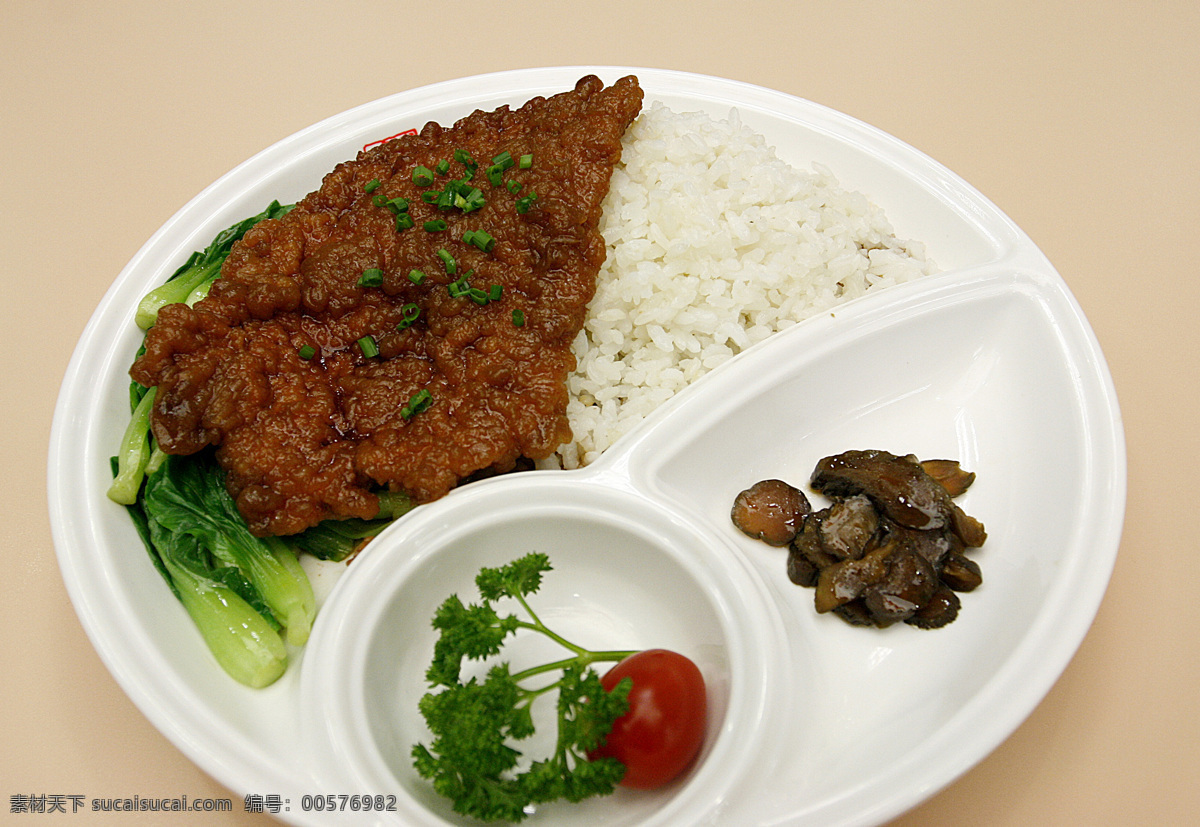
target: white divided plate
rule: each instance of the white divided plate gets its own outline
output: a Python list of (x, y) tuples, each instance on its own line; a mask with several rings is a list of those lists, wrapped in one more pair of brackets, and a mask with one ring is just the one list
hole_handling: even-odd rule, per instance
[[(778, 92), (712, 77), (628, 67), (562, 67), (507, 72), (432, 85), (355, 108), (282, 140), (219, 179), (171, 218), (132, 259), (97, 308), (76, 349), (55, 411), (49, 460), (49, 498), (53, 532), (64, 580), (86, 631), (114, 677), (149, 719), (197, 764), (239, 794), (281, 795), (293, 824), (330, 824), (331, 813), (302, 811), (304, 794), (397, 794), (398, 814), (346, 813), (349, 823), (386, 823), (393, 817), (440, 823), (445, 811), (426, 799), (397, 758), (417, 724), (388, 703), (420, 691), (420, 651), (406, 650), (395, 624), (428, 622), (427, 606), (402, 611), (425, 583), (431, 600), (463, 576), (437, 564), (440, 551), (495, 564), (472, 538), (476, 529), (510, 552), (574, 530), (580, 547), (614, 548), (613, 569), (640, 586), (670, 578), (663, 605), (692, 605), (697, 617), (672, 625), (648, 599), (621, 604), (683, 649), (692, 645), (717, 700), (704, 760), (667, 792), (585, 803), (576, 813), (555, 809), (554, 821), (621, 823), (877, 824), (921, 802), (983, 758), (1022, 722), (1065, 668), (1093, 619), (1114, 564), (1125, 504), (1125, 454), (1119, 410), (1103, 356), (1084, 316), (1051, 264), (1009, 218), (953, 173), (901, 142), (846, 116)], [(170, 597), (123, 510), (107, 500), (108, 462), (128, 418), (127, 369), (141, 337), (132, 320), (137, 300), (222, 229), (275, 199), (288, 203), (316, 188), (325, 172), (373, 141), (413, 127), (568, 89), (587, 72), (608, 81), (637, 73), (649, 100), (725, 118), (733, 107), (793, 165), (825, 164), (841, 182), (882, 206), (901, 237), (922, 240), (943, 274), (869, 295), (779, 334), (718, 369), (673, 399), (590, 467), (576, 472), (531, 472), (464, 487), (389, 529), (350, 566), (312, 567), (322, 605), (309, 646), (272, 687), (251, 691), (232, 682), (211, 660), (182, 607)], [(812, 610), (812, 593), (787, 582), (783, 552), (740, 536), (727, 517), (735, 493), (760, 478), (779, 477), (801, 483), (824, 455), (862, 447), (959, 459), (979, 477), (961, 504), (988, 527), (989, 541), (977, 554), (986, 583), (963, 602), (960, 619), (941, 631), (856, 629)], [(597, 625), (605, 637), (646, 627), (614, 616)], [(587, 570), (583, 554), (565, 554), (558, 575)], [(551, 590), (594, 607), (612, 596)], [(515, 506), (530, 509), (521, 523), (501, 516)], [(478, 526), (459, 519), (465, 513), (485, 515)]]

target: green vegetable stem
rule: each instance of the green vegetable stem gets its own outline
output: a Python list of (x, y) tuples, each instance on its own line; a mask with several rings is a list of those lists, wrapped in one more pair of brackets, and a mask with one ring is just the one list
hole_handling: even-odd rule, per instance
[[(418, 707), (434, 737), (430, 745), (416, 744), (411, 751), (418, 774), (432, 781), (436, 792), (452, 800), (456, 812), (483, 820), (521, 821), (531, 806), (561, 798), (573, 801), (611, 793), (626, 771), (622, 763), (610, 757), (589, 762), (586, 756), (611, 732), (614, 721), (628, 710), (629, 680), (624, 680), (607, 693), (591, 663), (623, 660), (635, 651), (591, 651), (568, 641), (545, 626), (525, 598), (539, 589), (542, 575), (552, 569), (546, 554), (532, 553), (499, 568), (482, 568), (475, 581), (483, 602), (466, 606), (453, 594), (438, 609), (431, 624), (440, 632), (426, 677), (432, 691), (423, 696)], [(562, 659), (514, 672), (503, 662), (490, 666), (482, 683), (473, 676), (463, 683), (460, 674), (464, 659), (482, 661), (499, 654), (507, 637), (523, 629), (549, 637), (571, 653)], [(527, 738), (535, 732), (530, 706), (536, 699), (557, 689), (557, 740), (553, 754), (521, 771), (515, 770), (522, 753), (509, 743)], [(493, 603), (504, 598), (515, 599), (529, 619), (499, 614)], [(532, 679), (558, 671), (558, 679), (534, 685)]]
[[(149, 521), (151, 541), (161, 552), (161, 561), (179, 598), (218, 662), (229, 675), (250, 687), (259, 688), (274, 682), (286, 669), (287, 650), (273, 624), (219, 577), (236, 578), (238, 573), (231, 569), (213, 571), (196, 538), (187, 534), (174, 535), (156, 521)], [(241, 586), (244, 591), (250, 584), (242, 582)]]
[(133, 412), (124, 434), (117, 460), (117, 473), (107, 493), (110, 499), (124, 505), (131, 505), (136, 502), (152, 454), (151, 439), (149, 433), (151, 412), (156, 390), (151, 388), (135, 403)]
[(183, 302), (193, 304), (207, 294), (209, 288), (218, 276), (222, 265), (234, 243), (259, 221), (281, 217), (292, 209), (291, 205), (285, 206), (274, 200), (263, 212), (239, 222), (220, 233), (203, 252), (197, 252), (164, 283), (144, 296), (138, 306), (135, 318), (136, 325), (145, 330), (153, 326), (159, 311), (165, 304)]
[[(189, 518), (185, 512), (161, 519), (162, 505), (141, 496), (127, 510), (156, 567), (172, 592), (182, 603), (216, 660), (231, 677), (248, 686), (259, 688), (274, 682), (286, 668), (287, 650), (279, 631), (281, 625), (269, 608), (260, 590), (237, 566), (224, 564), (217, 560), (201, 539), (203, 532), (188, 530)], [(192, 464), (189, 458), (171, 457), (151, 477), (159, 496), (168, 488), (180, 488), (174, 474)], [(306, 578), (295, 586), (300, 593), (312, 591)], [(202, 502), (196, 508), (208, 508), (212, 503)], [(167, 505), (167, 511), (178, 510)]]
[[(229, 569), (228, 575), (238, 574), (236, 592), (270, 624), (286, 629), (288, 644), (301, 645), (307, 640), (315, 614), (315, 600), (310, 583), (291, 549), (281, 542), (261, 539), (251, 534), (224, 485), (223, 476), (208, 453), (191, 457), (168, 457), (159, 470), (147, 477), (142, 508), (150, 527), (151, 552), (158, 554), (173, 582), (181, 565), (194, 575)], [(203, 631), (207, 621), (196, 617), (195, 606), (183, 601)], [(246, 657), (252, 657), (254, 647), (247, 645)], [(234, 582), (227, 576), (219, 575), (228, 586)], [(174, 582), (181, 599), (186, 591)], [(230, 671), (236, 677), (247, 670)], [(250, 618), (245, 621), (248, 629), (253, 625)]]

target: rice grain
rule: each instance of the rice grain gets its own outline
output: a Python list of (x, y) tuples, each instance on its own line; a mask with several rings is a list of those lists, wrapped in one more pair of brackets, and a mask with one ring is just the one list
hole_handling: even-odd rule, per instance
[(797, 170), (779, 158), (763, 137), (741, 124), (735, 109), (725, 121), (700, 113), (676, 113), (657, 101), (644, 111), (625, 134), (622, 160), (614, 172), (601, 223), (607, 254), (584, 327), (573, 344), (579, 367), (569, 380), (568, 415), (575, 439), (558, 450), (555, 463), (567, 468), (584, 466), (679, 390), (777, 331), (871, 291), (937, 272), (918, 242), (897, 239), (884, 213), (863, 194), (842, 189), (830, 169), (815, 164), (812, 171)]

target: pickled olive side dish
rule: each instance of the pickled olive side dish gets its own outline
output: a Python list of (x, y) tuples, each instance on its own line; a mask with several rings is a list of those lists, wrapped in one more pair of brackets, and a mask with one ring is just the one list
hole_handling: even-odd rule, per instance
[(767, 479), (756, 483), (749, 489), (740, 493), (735, 500), (731, 514), (734, 523), (744, 532), (773, 546), (786, 546), (793, 540), (805, 518), (812, 509), (804, 493), (780, 479)]
[[(900, 621), (922, 629), (940, 628), (955, 620), (962, 605), (958, 593), (972, 591), (983, 583), (980, 566), (966, 554), (984, 544), (987, 535), (984, 526), (952, 501), (969, 489), (976, 476), (952, 460), (920, 460), (914, 455), (898, 456), (882, 450), (864, 450), (824, 457), (817, 463), (809, 482), (812, 489), (832, 501), (827, 507), (814, 511), (803, 491), (780, 480), (763, 480), (738, 494), (730, 517), (741, 532), (776, 546), (788, 545), (787, 575), (794, 584), (814, 589), (814, 606), (819, 613), (831, 612), (852, 625), (886, 627)], [(790, 540), (773, 543), (786, 535)]]

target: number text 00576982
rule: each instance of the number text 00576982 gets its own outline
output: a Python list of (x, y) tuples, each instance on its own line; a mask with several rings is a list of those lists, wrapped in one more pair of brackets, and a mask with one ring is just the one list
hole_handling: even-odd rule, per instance
[(386, 811), (390, 812), (396, 810), (397, 800), (395, 795), (319, 794), (302, 796), (300, 800), (301, 809), (306, 812), (315, 811)]

